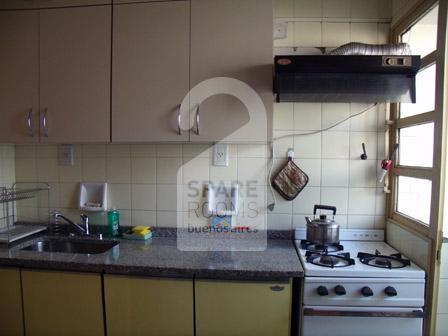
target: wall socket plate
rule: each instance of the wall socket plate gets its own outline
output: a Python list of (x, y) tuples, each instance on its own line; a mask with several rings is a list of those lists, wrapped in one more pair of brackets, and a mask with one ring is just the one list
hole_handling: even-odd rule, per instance
[(220, 144), (215, 144), (213, 147), (213, 164), (216, 166), (228, 166), (229, 164), (229, 155), (228, 144), (224, 144), (218, 143)]
[(287, 34), (288, 24), (287, 22), (275, 22), (274, 25), (274, 32), (273, 34), (274, 40), (285, 39), (287, 38)]
[(73, 145), (59, 145), (58, 148), (58, 164), (61, 166), (73, 166), (74, 164), (74, 149)]

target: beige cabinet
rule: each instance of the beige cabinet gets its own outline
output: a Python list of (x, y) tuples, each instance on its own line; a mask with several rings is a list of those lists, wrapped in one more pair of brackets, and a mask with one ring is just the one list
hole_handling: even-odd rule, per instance
[[(198, 123), (191, 133), (191, 141), (195, 142), (208, 141), (218, 141), (232, 135), (230, 141), (261, 141), (266, 140), (266, 133), (271, 129), (273, 104), (272, 81), (273, 40), (272, 35), (273, 10), (271, 0), (191, 0), (191, 65), (190, 88), (205, 80), (217, 77), (225, 77), (241, 81), (255, 91), (262, 99), (266, 112), (253, 102), (257, 99), (250, 90), (245, 90), (244, 87), (236, 89), (238, 96), (228, 94), (227, 89), (233, 90), (239, 86), (233, 81), (218, 83), (217, 90), (211, 88), (207, 94), (211, 96), (205, 100), (192, 94), (190, 110), (195, 114), (199, 105), (199, 115), (194, 118)], [(248, 105), (252, 106), (250, 116), (247, 109)]]
[(189, 1), (168, 1), (118, 5), (114, 6), (113, 50), (112, 107), (112, 142), (174, 141), (189, 141), (188, 131), (180, 131), (179, 122), (180, 105), (189, 88), (189, 56), (190, 6)]
[(252, 282), (211, 281), (199, 280), (195, 281), (196, 331), (196, 336), (238, 336), (242, 335), (249, 336), (286, 336), (290, 335), (291, 315), (291, 285), (287, 283)]
[[(152, 2), (168, 1), (166, 0), (112, 0), (114, 4), (132, 3)], [(178, 0), (167, 0), (170, 1), (180, 1)]]
[(40, 8), (50, 8), (61, 7), (80, 6), (101, 5), (111, 4), (111, 0), (34, 0)]
[(39, 77), (39, 38), (38, 34), (39, 20), (38, 11), (33, 10), (21, 11), (0, 11), (0, 53), (1, 57), (0, 68), (0, 142), (11, 142), (16, 143), (35, 142), (39, 140), (38, 128), (39, 120), (39, 92), (38, 87)]
[(20, 270), (15, 268), (0, 268), (0, 335), (16, 336), (24, 334), (23, 325), (22, 297), (21, 288)]
[(44, 271), (22, 270), (22, 282), (25, 328), (27, 336), (39, 336), (82, 335), (89, 336), (104, 335), (104, 329), (101, 275), (97, 274)]
[(112, 336), (118, 335), (123, 336), (127, 335), (131, 336), (146, 335), (163, 336), (167, 335), (174, 336), (189, 336), (194, 334), (193, 316), (193, 280), (177, 280), (122, 276), (116, 275), (104, 275), (104, 282), (105, 308), (106, 313), (107, 335)]
[(50, 8), (66, 7), (75, 6), (101, 5), (104, 4), (111, 4), (112, 0), (0, 0), (0, 9), (27, 9)]
[(105, 142), (110, 140), (110, 100), (111, 6), (89, 6), (40, 10), (40, 127), (41, 141), (54, 143), (93, 142)]

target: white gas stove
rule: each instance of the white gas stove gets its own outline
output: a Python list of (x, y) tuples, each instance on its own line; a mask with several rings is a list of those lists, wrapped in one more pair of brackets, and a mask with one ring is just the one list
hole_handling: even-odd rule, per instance
[(336, 335), (353, 336), (357, 335), (370, 336), (382, 335), (399, 336), (422, 336), (422, 331), (425, 288), (425, 272), (389, 245), (384, 242), (384, 232), (380, 230), (340, 230), (341, 244), (326, 246), (316, 246), (305, 241), (306, 229), (297, 229), (295, 233), (295, 243), (305, 274), (303, 297), (302, 336)]

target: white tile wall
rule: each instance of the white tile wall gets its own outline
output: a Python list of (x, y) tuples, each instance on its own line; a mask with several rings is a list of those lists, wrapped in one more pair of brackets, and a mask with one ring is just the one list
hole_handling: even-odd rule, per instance
[(387, 221), (387, 242), (412, 260), (425, 270), (428, 270), (428, 259), (430, 244), (428, 241), (404, 229), (391, 221)]
[(350, 0), (323, 0), (323, 17), (326, 18), (346, 18), (350, 17)]
[(390, 22), (392, 15), (392, 1), (387, 0), (290, 0), (274, 0), (274, 15), (277, 20), (288, 22), (287, 37), (283, 39), (274, 40), (274, 47), (336, 47), (349, 42), (380, 43), (387, 43), (389, 39)]
[[(289, 137), (276, 141), (274, 166), (277, 170), (284, 162), (287, 149), (293, 146), (295, 153), (295, 161), (309, 176), (309, 184), (293, 203), (293, 210), (292, 226), (296, 227), (304, 224), (303, 216), (312, 212), (313, 202), (335, 204), (338, 208), (338, 219), (344, 227), (360, 227), (365, 228), (384, 227), (385, 205), (385, 196), (377, 181), (377, 172), (378, 160), (384, 157), (384, 125), (386, 106), (379, 106), (340, 124), (326, 133), (301, 136), (295, 136), (293, 143)], [(353, 41), (368, 43), (388, 43), (392, 5), (389, 0), (324, 0), (320, 1), (278, 0), (274, 1), (275, 17), (283, 21), (290, 21), (287, 39), (274, 41), (275, 47), (285, 46), (296, 47), (334, 47)], [(283, 103), (274, 105), (274, 137), (295, 133), (303, 134), (326, 128), (369, 107), (363, 104), (343, 104)], [(288, 202), (278, 198), (278, 211), (282, 212), (289, 211)], [(359, 158), (362, 153), (362, 142), (366, 145), (368, 160), (363, 161)]]
[(349, 183), (349, 160), (344, 160), (322, 159), (322, 180), (321, 182), (322, 186), (331, 187), (348, 187)]
[(294, 5), (294, 11), (293, 13), (294, 17), (301, 18), (320, 18), (322, 15), (322, 0), (295, 0), (293, 1)]
[(343, 23), (327, 22), (322, 23), (322, 45), (326, 47), (338, 47), (342, 45), (350, 42), (350, 23)]
[[(15, 180), (15, 149), (13, 145), (0, 145), (0, 187), (11, 187)], [(0, 226), (1, 227), (5, 226), (6, 222), (4, 220), (0, 219)], [(4, 215), (0, 214), (0, 218), (1, 218)]]

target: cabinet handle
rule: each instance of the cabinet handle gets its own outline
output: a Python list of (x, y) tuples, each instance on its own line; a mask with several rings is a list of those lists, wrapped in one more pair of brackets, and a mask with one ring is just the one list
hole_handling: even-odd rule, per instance
[(42, 123), (44, 137), (48, 137), (49, 136), (48, 127), (48, 121), (47, 114), (48, 108), (46, 108), (43, 110)]
[(284, 286), (274, 285), (275, 286), (270, 286), (271, 291), (280, 292), (278, 291), (282, 291), (286, 288)]
[(34, 128), (33, 113), (33, 109), (31, 108), (27, 114), (27, 124), (28, 134), (30, 137), (34, 137)]
[(196, 116), (196, 134), (199, 135), (200, 135), (200, 106), (198, 103), (197, 107), (196, 112), (195, 118)]
[(181, 136), (181, 106), (179, 103), (178, 114), (177, 120), (178, 126), (178, 135)]

